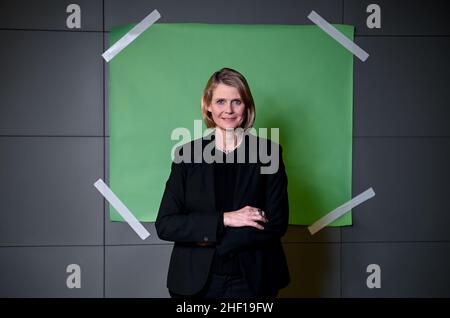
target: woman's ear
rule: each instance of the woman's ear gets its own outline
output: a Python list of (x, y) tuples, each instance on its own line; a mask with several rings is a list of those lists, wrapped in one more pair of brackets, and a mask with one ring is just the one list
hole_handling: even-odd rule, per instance
[[(203, 97), (202, 96), (201, 101), (202, 108), (204, 108), (206, 104), (204, 101)], [(211, 112), (211, 107), (209, 106), (207, 106), (206, 109), (208, 112)]]

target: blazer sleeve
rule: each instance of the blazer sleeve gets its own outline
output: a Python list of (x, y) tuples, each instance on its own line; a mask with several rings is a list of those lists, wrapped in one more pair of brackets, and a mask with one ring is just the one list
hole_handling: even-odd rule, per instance
[(162, 240), (189, 243), (199, 243), (197, 242), (211, 243), (216, 242), (218, 229), (220, 229), (220, 213), (208, 213), (197, 211), (186, 211), (185, 204), (186, 172), (186, 168), (185, 163), (181, 162), (180, 163), (172, 162), (170, 175), (166, 183), (164, 193), (160, 205), (155, 225), (158, 235)]
[(279, 169), (273, 174), (268, 174), (267, 179), (265, 192), (266, 200), (266, 207), (265, 212), (269, 222), (264, 224), (264, 229), (260, 230), (253, 227), (227, 227), (219, 245), (217, 247), (217, 253), (221, 255), (263, 245), (269, 241), (278, 240), (286, 233), (288, 224), (289, 215), (289, 211), (287, 187), (287, 176), (282, 156), (282, 148), (279, 144)]

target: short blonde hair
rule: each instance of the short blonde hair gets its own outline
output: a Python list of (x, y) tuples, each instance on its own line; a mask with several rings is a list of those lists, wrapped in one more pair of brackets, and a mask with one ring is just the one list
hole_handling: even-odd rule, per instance
[(256, 115), (254, 101), (247, 81), (243, 75), (237, 71), (230, 68), (223, 68), (220, 70), (215, 72), (208, 81), (204, 90), (201, 108), (203, 118), (207, 128), (212, 128), (216, 126), (216, 124), (213, 119), (211, 112), (208, 111), (207, 107), (211, 104), (212, 100), (213, 92), (220, 83), (234, 87), (237, 89), (244, 104), (245, 110), (244, 120), (242, 121), (241, 128), (247, 129), (252, 127), (255, 120)]

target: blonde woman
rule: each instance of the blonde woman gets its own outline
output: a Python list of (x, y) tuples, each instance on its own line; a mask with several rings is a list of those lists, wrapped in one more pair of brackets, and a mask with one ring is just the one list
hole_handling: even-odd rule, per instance
[[(206, 85), (201, 103), (202, 114), (207, 127), (214, 131), (207, 136), (185, 144), (176, 152), (178, 156), (189, 155), (182, 160), (174, 160), (160, 206), (156, 224), (157, 233), (161, 239), (174, 242), (168, 273), (167, 286), (172, 297), (228, 298), (275, 297), (279, 290), (289, 283), (289, 273), (283, 249), (280, 240), (287, 228), (289, 212), (287, 190), (287, 177), (282, 158), (281, 145), (245, 132), (253, 126), (255, 118), (255, 106), (249, 86), (244, 76), (233, 69), (223, 68), (212, 75)], [(258, 152), (254, 145), (266, 145), (271, 152), (277, 154), (277, 171), (267, 174), (261, 173), (262, 162), (258, 159), (252, 163), (248, 158)], [(216, 160), (212, 163), (194, 161), (195, 146), (204, 151), (210, 145)], [(245, 161), (239, 160), (239, 153), (245, 154)]]

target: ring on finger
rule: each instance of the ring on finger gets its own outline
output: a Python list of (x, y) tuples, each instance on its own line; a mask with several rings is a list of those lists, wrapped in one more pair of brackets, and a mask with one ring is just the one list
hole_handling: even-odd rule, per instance
[(260, 209), (258, 209), (258, 213), (262, 216), (264, 217), (265, 215), (265, 211), (264, 211)]

